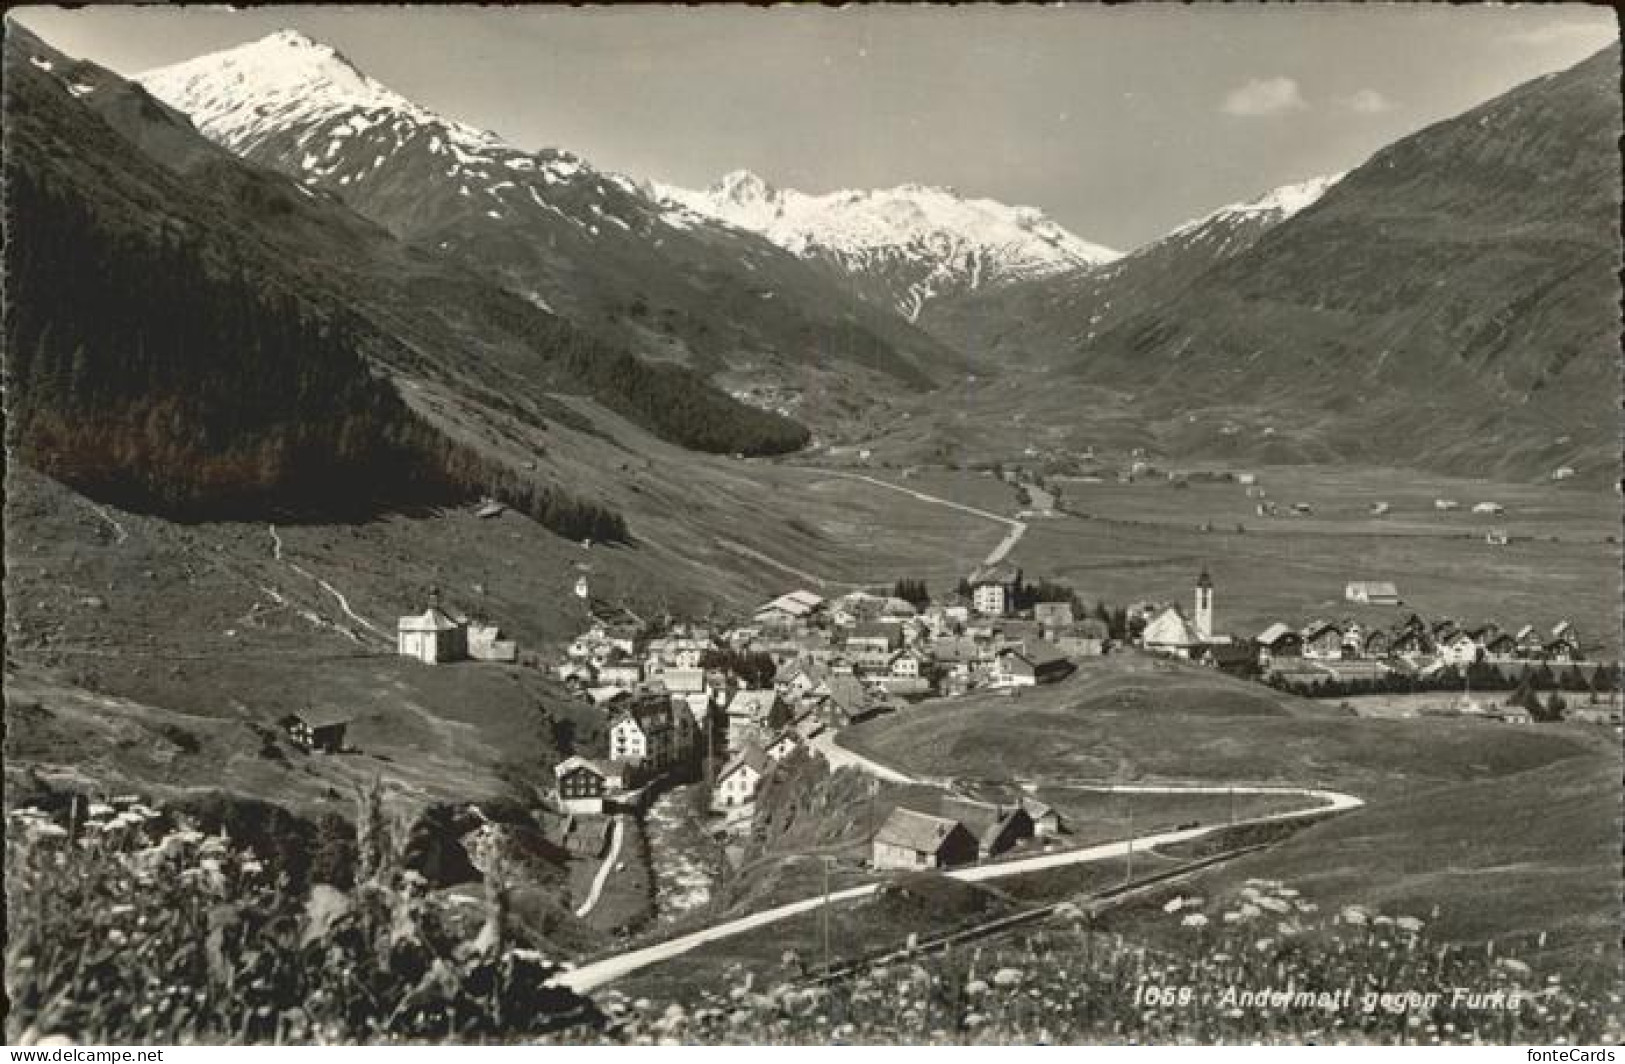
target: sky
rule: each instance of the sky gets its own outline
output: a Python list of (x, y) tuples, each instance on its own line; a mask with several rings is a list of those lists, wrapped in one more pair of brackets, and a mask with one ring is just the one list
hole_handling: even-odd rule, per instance
[(1147, 4), (998, 7), (480, 7), (22, 8), (9, 13), (56, 48), (130, 75), (291, 27), (332, 45), (365, 72), (434, 111), (496, 132), (520, 148), (564, 147), (604, 170), (700, 188), (732, 169), (750, 169), (775, 185), (813, 192), (919, 183), (1038, 208), (1086, 239), (1128, 250), (1213, 209), (1285, 184), (1354, 167), (1382, 146), (1537, 76), (1570, 66), (1619, 37), (1611, 9), (1587, 5)]

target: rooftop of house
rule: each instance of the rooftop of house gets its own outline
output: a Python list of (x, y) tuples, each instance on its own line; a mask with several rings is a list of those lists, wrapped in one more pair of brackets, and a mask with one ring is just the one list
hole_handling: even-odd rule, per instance
[(939, 851), (954, 829), (963, 827), (959, 821), (916, 811), (903, 807), (896, 807), (875, 836), (876, 843), (896, 846), (920, 852), (935, 854)]
[(717, 776), (718, 781), (725, 779), (743, 767), (748, 767), (759, 775), (763, 775), (771, 769), (772, 762), (766, 753), (756, 743), (749, 743), (724, 765)]

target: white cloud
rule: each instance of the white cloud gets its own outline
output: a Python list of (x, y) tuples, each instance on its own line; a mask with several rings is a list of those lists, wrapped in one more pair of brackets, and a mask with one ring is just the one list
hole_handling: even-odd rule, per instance
[(1382, 92), (1369, 88), (1363, 88), (1342, 101), (1347, 108), (1359, 114), (1379, 114), (1390, 110), (1395, 106)]
[(1221, 108), (1225, 113), (1240, 117), (1267, 117), (1307, 109), (1308, 105), (1295, 79), (1284, 77), (1253, 79), (1228, 93)]

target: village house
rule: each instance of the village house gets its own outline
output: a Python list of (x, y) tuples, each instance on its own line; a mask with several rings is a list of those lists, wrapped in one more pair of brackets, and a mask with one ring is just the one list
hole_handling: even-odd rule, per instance
[(1018, 648), (1006, 648), (998, 653), (992, 685), (999, 687), (1020, 687), (1055, 682), (1063, 679), (1073, 671), (1073, 665), (1056, 650), (1042, 643), (1024, 645)]
[(1033, 619), (1041, 629), (1051, 630), (1069, 627), (1075, 623), (1071, 602), (1040, 602), (1033, 606)]
[(978, 840), (958, 821), (897, 806), (877, 832), (872, 845), (872, 866), (877, 869), (908, 869), (945, 868), (975, 862), (979, 852)]
[(901, 633), (897, 626), (871, 622), (858, 625), (847, 636), (844, 644), (847, 654), (855, 657), (868, 653), (876, 653), (888, 656), (902, 645)]
[(803, 710), (792, 719), (789, 726), (794, 729), (804, 742), (810, 743), (814, 739), (825, 731), (825, 726), (814, 709), (809, 708)]
[(972, 607), (977, 614), (994, 617), (1003, 616), (1012, 610), (1014, 603), (1014, 592), (1017, 575), (1001, 565), (972, 582)]
[(1397, 606), (1401, 601), (1397, 587), (1394, 583), (1386, 581), (1352, 581), (1345, 586), (1345, 599), (1350, 602), (1366, 605)]
[(764, 751), (753, 743), (748, 745), (723, 766), (713, 786), (711, 803), (713, 811), (724, 812), (753, 804), (763, 779), (771, 769), (773, 763)]
[(1055, 643), (1055, 648), (1069, 658), (1097, 658), (1104, 653), (1107, 646), (1107, 626), (1093, 617), (1084, 617), (1083, 621), (1046, 632), (1045, 637), (1048, 642)]
[(554, 766), (557, 798), (562, 809), (572, 813), (597, 815), (603, 812), (606, 797), (618, 792), (625, 786), (624, 767), (615, 763), (573, 756)]
[(1363, 657), (1373, 659), (1381, 659), (1390, 656), (1393, 637), (1390, 633), (1379, 628), (1371, 631), (1365, 638), (1362, 650)]
[(622, 688), (629, 690), (641, 683), (644, 677), (642, 663), (635, 658), (623, 656), (618, 652), (595, 667), (595, 681), (597, 686)]
[(804, 746), (804, 741), (798, 730), (786, 725), (772, 740), (765, 748), (765, 752), (773, 762), (781, 762), (797, 750)]
[(862, 721), (871, 713), (871, 697), (861, 683), (851, 676), (836, 676), (830, 682), (830, 693), (825, 703), (826, 718), (829, 724), (839, 727)]
[(689, 668), (667, 667), (655, 677), (663, 688), (669, 693), (684, 695), (706, 692), (707, 688), (707, 676), (705, 670), (698, 668)]
[(658, 773), (689, 759), (695, 750), (694, 720), (685, 701), (674, 704), (670, 696), (659, 692), (647, 692), (616, 712), (612, 718), (609, 731), (610, 760), (627, 764), (634, 764), (647, 773)]
[(1269, 626), (1254, 639), (1258, 650), (1258, 662), (1261, 667), (1267, 668), (1273, 660), (1284, 658), (1297, 658), (1302, 656), (1303, 642), (1301, 634), (1276, 621)]
[(437, 592), (431, 591), (429, 606), (422, 614), (403, 616), (398, 619), (398, 653), (431, 664), (459, 661), (468, 657), (467, 631), (465, 626), (452, 618), (440, 609)]
[(1480, 655), (1480, 646), (1466, 631), (1457, 631), (1453, 635), (1437, 644), (1436, 651), (1439, 661), (1444, 665), (1467, 666), (1477, 661)]
[(951, 796), (943, 799), (941, 805), (942, 813), (956, 820), (978, 841), (978, 859), (986, 860), (1003, 854), (1024, 840), (1032, 838), (1035, 832), (1031, 815), (1020, 805), (999, 805)]
[(1321, 620), (1317, 620), (1306, 626), (1300, 633), (1302, 657), (1319, 660), (1339, 660), (1343, 654), (1343, 631), (1337, 624)]
[(308, 751), (336, 754), (344, 752), (348, 723), (347, 719), (326, 714), (316, 715), (308, 711), (304, 714), (291, 714), (283, 718), (280, 722), (289, 738), (294, 744)]
[(471, 624), (467, 628), (467, 651), (469, 658), (479, 661), (512, 663), (517, 661), (518, 655), (516, 641), (502, 639), (499, 627), (495, 625), (479, 624)]
[(768, 690), (742, 690), (735, 693), (726, 706), (727, 728), (727, 746), (730, 751), (741, 751), (750, 743), (763, 737), (769, 726), (770, 719), (781, 701), (776, 691)]
[(1023, 796), (1019, 802), (1020, 807), (1026, 812), (1033, 827), (1033, 834), (1039, 838), (1056, 838), (1063, 832), (1063, 824), (1057, 811), (1050, 806), (1029, 796)]
[(919, 679), (922, 674), (923, 663), (921, 654), (913, 650), (905, 649), (897, 651), (890, 656), (888, 663), (888, 673), (890, 677), (898, 679)]

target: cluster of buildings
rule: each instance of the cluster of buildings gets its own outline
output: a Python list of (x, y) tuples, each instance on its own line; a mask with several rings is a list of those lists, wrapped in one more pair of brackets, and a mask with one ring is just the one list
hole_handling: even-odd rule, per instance
[(1297, 628), (1274, 622), (1253, 639), (1262, 671), (1290, 671), (1297, 662), (1404, 662), (1409, 670), (1423, 673), (1451, 666), (1462, 668), (1481, 662), (1502, 663), (1528, 662), (1569, 663), (1584, 660), (1580, 639), (1573, 625), (1565, 619), (1544, 633), (1528, 623), (1515, 630), (1491, 622), (1465, 626), (1448, 617), (1431, 623), (1414, 613), (1395, 626), (1365, 626), (1354, 620), (1317, 619)]
[(858, 592), (831, 599), (803, 590), (791, 591), (763, 604), (744, 622), (727, 628), (685, 623), (654, 636), (633, 619), (597, 619), (569, 645), (554, 673), (606, 716), (607, 745), (597, 758), (574, 757), (556, 766), (559, 800), (571, 812), (593, 813), (664, 773), (722, 763), (711, 776), (714, 809), (726, 813), (749, 807), (773, 765), (815, 741), (825, 729), (857, 722), (894, 705), (897, 699), (985, 688), (1017, 688), (1060, 680), (1074, 669), (1069, 658), (1102, 653), (1106, 633), (1098, 621), (1075, 618), (1071, 602), (1039, 603), (1017, 613), (1019, 576), (1000, 569), (974, 581), (965, 599), (919, 607), (896, 597)]

